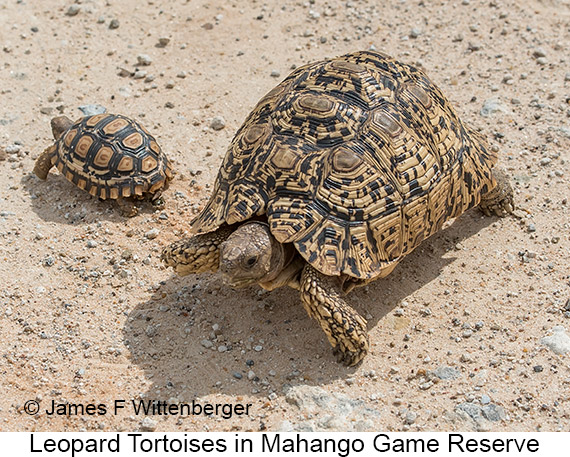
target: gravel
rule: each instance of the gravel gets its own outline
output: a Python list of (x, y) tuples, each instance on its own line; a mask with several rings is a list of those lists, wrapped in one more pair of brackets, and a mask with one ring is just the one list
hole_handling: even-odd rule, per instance
[(318, 386), (300, 385), (287, 389), (285, 398), (287, 402), (299, 408), (300, 417), (307, 417), (316, 416), (315, 418), (303, 419), (293, 423), (289, 421), (282, 422), (277, 431), (373, 431), (376, 427), (375, 423), (380, 418), (380, 414), (377, 410), (367, 406), (365, 402), (359, 399), (353, 399), (341, 393), (330, 393)]

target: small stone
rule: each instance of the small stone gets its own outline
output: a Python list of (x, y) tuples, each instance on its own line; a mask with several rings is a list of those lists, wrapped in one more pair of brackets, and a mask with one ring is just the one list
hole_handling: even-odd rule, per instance
[(262, 351), (263, 347), (261, 345), (257, 345), (253, 348), (254, 350), (254, 351), (258, 352)]
[(160, 37), (156, 46), (156, 47), (161, 48), (163, 48), (167, 46), (170, 42), (170, 38), (166, 37)]
[(151, 57), (149, 55), (145, 54), (141, 54), (137, 56), (137, 60), (138, 64), (143, 66), (147, 66), (151, 65), (152, 61)]
[(256, 376), (255, 372), (253, 370), (249, 370), (247, 376), (249, 381), (250, 380), (254, 380)]
[(272, 70), (270, 74), (271, 77), (276, 77), (274, 78), (280, 77), (281, 74), (280, 73), (278, 70)]
[(212, 120), (210, 124), (210, 128), (214, 130), (218, 131), (224, 128), (226, 124), (224, 118), (220, 116), (215, 116)]
[(104, 23), (105, 22), (105, 18), (104, 16), (100, 16), (97, 20), (97, 23), (100, 24)]
[(41, 107), (40, 109), (40, 113), (43, 114), (47, 115), (51, 115), (53, 111), (53, 108), (51, 107)]
[(90, 248), (94, 248), (98, 246), (98, 245), (97, 241), (93, 240), (88, 240), (87, 243), (87, 247)]
[(546, 158), (542, 158), (539, 162), (540, 165), (543, 166), (550, 164), (552, 161), (552, 159), (545, 157)]
[(439, 379), (444, 380), (453, 380), (458, 378), (461, 377), (461, 373), (456, 369), (452, 367), (446, 366), (440, 366), (433, 372)]
[(489, 117), (497, 113), (508, 113), (508, 109), (503, 105), (499, 97), (493, 97), (486, 100), (485, 101), (480, 111), (480, 115), (484, 117)]
[(537, 58), (546, 57), (546, 53), (544, 49), (539, 47), (540, 48), (536, 48), (533, 52), (533, 57)]
[(233, 371), (232, 376), (237, 379), (242, 379), (243, 377), (244, 376), (240, 373), (238, 372), (234, 372)]
[(490, 403), (491, 400), (489, 396), (485, 394), (481, 395), (481, 404), (485, 405)]
[(561, 326), (557, 326), (552, 329), (553, 335), (541, 338), (540, 343), (548, 348), (556, 354), (562, 355), (570, 351), (570, 338), (565, 332), (565, 328)]
[(545, 57), (540, 57), (536, 59), (536, 60), (539, 65), (547, 65), (548, 61)]
[(533, 367), (534, 372), (538, 373), (543, 371), (543, 367), (541, 365), (537, 365)]
[(145, 238), (150, 239), (154, 239), (158, 236), (159, 232), (159, 230), (155, 228), (153, 228), (145, 233)]
[(119, 28), (120, 24), (118, 19), (112, 19), (109, 24), (109, 29), (111, 29), (111, 30)]
[(148, 431), (150, 432), (156, 430), (158, 423), (154, 420), (149, 417), (145, 417), (141, 422), (141, 431)]
[(413, 424), (416, 420), (417, 418), (417, 414), (413, 412), (410, 411), (406, 413), (404, 421), (405, 424), (409, 425)]
[(536, 231), (536, 225), (533, 223), (529, 223), (527, 227), (527, 232), (531, 233)]
[(420, 36), (422, 32), (417, 28), (412, 28), (409, 35), (410, 38), (415, 39), (419, 37)]
[(208, 339), (204, 339), (200, 342), (202, 346), (208, 349), (212, 347), (213, 347), (213, 343), (209, 340)]
[(80, 9), (80, 6), (76, 4), (71, 4), (65, 14), (68, 16), (75, 16), (79, 13)]
[(143, 70), (136, 70), (133, 76), (134, 79), (142, 79), (146, 77), (147, 76), (147, 72)]
[(94, 115), (106, 113), (107, 109), (103, 106), (98, 104), (89, 104), (87, 105), (83, 105), (78, 107), (79, 110), (86, 116), (92, 116)]

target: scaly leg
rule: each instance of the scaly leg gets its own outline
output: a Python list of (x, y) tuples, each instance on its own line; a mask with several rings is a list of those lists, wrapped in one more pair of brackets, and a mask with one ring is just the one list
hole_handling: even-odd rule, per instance
[(53, 145), (43, 151), (37, 159), (33, 171), (39, 179), (46, 180), (50, 170), (53, 166), (52, 160), (56, 149), (57, 148)]
[(200, 273), (208, 271), (216, 272), (219, 267), (220, 246), (229, 236), (233, 230), (228, 227), (223, 227), (214, 232), (195, 236), (189, 239), (177, 241), (166, 247), (163, 251), (161, 257), (162, 261), (168, 266), (173, 267), (178, 275), (183, 276), (192, 273)]
[(362, 317), (340, 297), (340, 290), (337, 278), (327, 276), (322, 274), (308, 264), (303, 269), (300, 285), (302, 303), (309, 316), (317, 320), (332, 346), (338, 362), (350, 366), (357, 364), (368, 353), (369, 343), (366, 327), (366, 320)]
[(479, 206), (485, 215), (490, 216), (494, 214), (500, 217), (510, 214), (514, 211), (515, 207), (513, 196), (513, 190), (507, 175), (503, 170), (495, 168), (492, 172), (493, 176), (497, 183), (495, 187), (482, 196)]

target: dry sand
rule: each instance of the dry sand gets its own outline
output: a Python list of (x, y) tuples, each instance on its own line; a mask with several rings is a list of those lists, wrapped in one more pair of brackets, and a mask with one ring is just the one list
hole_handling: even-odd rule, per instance
[[(540, 342), (556, 325), (570, 327), (569, 278), (570, 12), (569, 1), (308, 1), (102, 1), (11, 0), (0, 4), (0, 259), (0, 389), (1, 431), (154, 430), (163, 431), (329, 429), (399, 430), (568, 431), (570, 426), (570, 355), (557, 355)], [(372, 47), (423, 68), (453, 103), (464, 121), (483, 130), (500, 152), (500, 163), (511, 173), (518, 214), (504, 219), (483, 217), (478, 210), (470, 211), (407, 257), (390, 276), (355, 292), (348, 298), (368, 320), (372, 352), (358, 368), (338, 366), (319, 327), (307, 317), (294, 290), (229, 290), (216, 275), (179, 278), (159, 263), (161, 247), (183, 236), (193, 215), (203, 206), (231, 137), (259, 99), (297, 65)], [(146, 206), (136, 218), (124, 219), (112, 205), (90, 197), (54, 171), (44, 183), (31, 174), (35, 158), (52, 142), (49, 121), (56, 114), (80, 117), (79, 105), (96, 104), (137, 119), (154, 133), (179, 173), (166, 193), (167, 207), (160, 212)], [(113, 415), (113, 401), (152, 398), (176, 404), (182, 402), (252, 404), (248, 415), (227, 419), (217, 416), (137, 416), (129, 406)], [(47, 415), (51, 403), (107, 405), (107, 414)], [(341, 402), (350, 407), (355, 420), (332, 422)], [(30, 399), (42, 402), (39, 415), (26, 415), (23, 404)], [(488, 117), (479, 114), (486, 101), (499, 109)], [(210, 126), (214, 117), (223, 116), (225, 128), (215, 131)], [(326, 399), (321, 408), (310, 408), (317, 395)]]

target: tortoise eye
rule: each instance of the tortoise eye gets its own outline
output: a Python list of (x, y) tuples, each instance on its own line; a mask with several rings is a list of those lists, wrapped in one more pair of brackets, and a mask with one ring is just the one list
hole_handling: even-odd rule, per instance
[(258, 257), (256, 256), (251, 256), (245, 260), (245, 265), (247, 268), (251, 268), (257, 263), (258, 259)]

